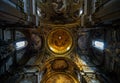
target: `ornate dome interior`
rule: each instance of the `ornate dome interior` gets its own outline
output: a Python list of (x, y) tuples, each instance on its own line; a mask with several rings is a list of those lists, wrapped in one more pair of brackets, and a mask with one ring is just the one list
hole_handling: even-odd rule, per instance
[(120, 24), (120, 0), (0, 0), (0, 82), (5, 83), (120, 83)]

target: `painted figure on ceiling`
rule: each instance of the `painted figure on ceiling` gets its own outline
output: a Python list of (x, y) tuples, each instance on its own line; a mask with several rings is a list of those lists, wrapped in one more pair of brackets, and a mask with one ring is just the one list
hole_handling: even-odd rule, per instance
[(66, 0), (54, 0), (52, 4), (53, 5), (53, 9), (54, 9), (56, 13), (64, 13), (66, 10)]
[(79, 0), (74, 0), (75, 3), (79, 3)]

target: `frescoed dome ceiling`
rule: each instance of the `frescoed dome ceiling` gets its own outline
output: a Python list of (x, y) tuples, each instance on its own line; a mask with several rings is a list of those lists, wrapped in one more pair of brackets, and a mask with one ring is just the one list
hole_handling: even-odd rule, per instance
[(56, 29), (51, 32), (50, 33), (48, 36), (48, 41), (47, 41), (49, 49), (55, 53), (60, 54), (62, 54), (68, 51), (69, 51), (72, 46), (72, 39), (71, 34), (67, 31), (63, 29)]
[(64, 74), (55, 74), (57, 75), (53, 75), (49, 78), (47, 78), (49, 79), (44, 82), (42, 83), (77, 83), (71, 76)]

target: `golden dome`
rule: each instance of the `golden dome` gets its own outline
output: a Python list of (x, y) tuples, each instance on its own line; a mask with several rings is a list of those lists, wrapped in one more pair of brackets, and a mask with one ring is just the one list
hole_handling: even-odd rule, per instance
[(57, 73), (59, 74), (54, 74), (44, 81), (42, 82), (45, 83), (78, 83), (78, 81), (70, 75), (63, 73)]
[(72, 45), (72, 38), (70, 33), (64, 29), (56, 29), (52, 31), (48, 36), (48, 43), (47, 41), (49, 49), (55, 53), (60, 54), (62, 54), (70, 50), (70, 49)]

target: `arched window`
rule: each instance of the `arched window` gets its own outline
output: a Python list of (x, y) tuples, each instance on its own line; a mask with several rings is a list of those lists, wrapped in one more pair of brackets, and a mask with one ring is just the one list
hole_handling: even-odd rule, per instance
[(100, 41), (93, 41), (92, 43), (94, 47), (100, 49), (100, 50), (104, 50), (104, 42)]
[(19, 50), (25, 48), (28, 44), (29, 43), (25, 40), (21, 41), (19, 41), (15, 43), (16, 47), (16, 50)]
[(16, 49), (16, 50), (20, 50), (24, 48), (28, 45), (28, 42), (25, 35), (21, 32), (20, 31), (16, 31), (16, 33), (15, 40), (16, 40), (14, 44)]

